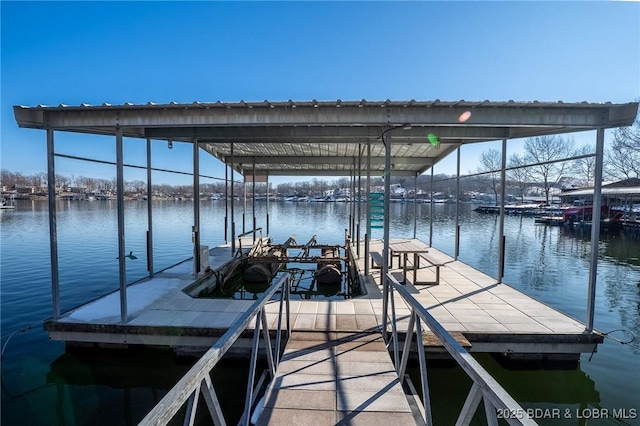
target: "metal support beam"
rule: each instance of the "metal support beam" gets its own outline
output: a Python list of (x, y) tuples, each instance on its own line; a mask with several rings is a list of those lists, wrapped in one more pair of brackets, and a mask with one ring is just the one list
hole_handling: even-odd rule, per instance
[(146, 148), (147, 154), (147, 216), (148, 226), (146, 242), (147, 248), (147, 269), (151, 278), (154, 275), (153, 260), (153, 230), (152, 187), (151, 149), (151, 139), (147, 138), (147, 144)]
[(586, 331), (589, 332), (593, 331), (594, 321), (597, 274), (598, 254), (602, 200), (601, 193), (603, 166), (604, 138), (604, 128), (598, 128), (596, 134), (596, 155), (595, 178), (592, 215), (591, 244), (591, 254), (589, 274), (589, 285), (588, 290)]
[(194, 257), (193, 255), (194, 263), (194, 276), (197, 277), (200, 272), (200, 216), (199, 175), (199, 146), (197, 140), (193, 140), (192, 144), (193, 146), (193, 196), (194, 202), (193, 206), (194, 222), (192, 229), (192, 240), (194, 245), (193, 249)]
[(116, 130), (116, 174), (117, 196), (117, 216), (118, 238), (119, 285), (120, 297), (121, 323), (127, 323), (127, 317), (126, 272), (125, 243), (124, 199), (124, 181), (123, 158), (123, 132), (122, 128), (118, 126)]
[(60, 316), (60, 296), (59, 279), (58, 256), (57, 231), (57, 219), (55, 181), (54, 130), (47, 127), (46, 134), (47, 145), (48, 189), (49, 230), (50, 246), (51, 276), (52, 302), (53, 319), (58, 319)]
[(255, 205), (256, 201), (256, 187), (255, 182), (256, 184), (255, 169), (255, 158), (254, 156), (253, 163), (252, 186), (252, 217), (253, 221), (252, 221), (254, 233), (253, 234), (253, 242), (255, 243), (256, 239), (256, 235), (255, 231), (257, 226), (256, 219)]
[(225, 161), (225, 215), (224, 234), (225, 244), (228, 243), (228, 208), (228, 186), (229, 188), (228, 175), (229, 168)]
[(390, 191), (391, 169), (391, 146), (392, 142), (390, 134), (391, 128), (383, 132), (382, 138), (385, 145), (385, 165), (384, 188), (384, 210), (383, 233), (383, 263), (382, 267), (383, 295), (383, 307), (382, 330), (383, 335), (386, 341), (388, 314), (388, 308), (389, 286), (386, 277), (389, 270), (389, 257), (390, 251), (389, 247), (390, 229)]
[(500, 207), (499, 230), (499, 236), (500, 234), (499, 243), (498, 270), (497, 282), (501, 283), (504, 276), (505, 254), (505, 244), (504, 221), (506, 190), (506, 164), (507, 158), (506, 139), (502, 139), (502, 152), (501, 173), (500, 177), (501, 181), (501, 191), (500, 195), (501, 199)]
[(362, 197), (361, 185), (362, 175), (362, 146), (360, 143), (358, 146), (358, 168), (357, 195), (357, 221), (356, 244), (356, 248), (358, 259), (360, 256), (360, 243), (361, 223), (361, 219), (362, 213), (361, 209)]
[(270, 184), (268, 180), (268, 176), (267, 175), (266, 190), (266, 235), (269, 236), (269, 216), (270, 200), (270, 196), (269, 192), (270, 188)]
[(371, 213), (370, 204), (371, 182), (371, 142), (367, 142), (367, 185), (366, 189), (367, 199), (367, 229), (366, 231), (370, 241), (371, 235), (371, 226), (370, 219)]
[(242, 233), (244, 234), (246, 231), (246, 220), (247, 200), (247, 192), (246, 177), (243, 181), (243, 203), (242, 224)]
[(456, 203), (455, 236), (455, 260), (458, 260), (459, 255), (460, 237), (459, 212), (460, 214), (460, 188), (461, 154), (460, 145), (457, 148), (457, 162), (456, 185)]
[(417, 173), (414, 177), (414, 225), (413, 238), (416, 239), (417, 231), (417, 185), (418, 175)]
[(350, 190), (351, 194), (350, 198), (351, 202), (350, 210), (351, 220), (351, 230), (350, 234), (352, 242), (353, 241), (355, 232), (356, 214), (355, 196), (356, 176), (356, 159), (357, 158), (353, 157), (352, 162), (352, 170), (350, 171), (351, 179), (351, 186)]
[(370, 248), (369, 246), (371, 238), (371, 225), (370, 221), (371, 213), (370, 203), (371, 183), (371, 173), (370, 169), (371, 151), (371, 143), (367, 141), (367, 167), (366, 198), (366, 230), (364, 238), (364, 245), (365, 243), (364, 251), (365, 277), (368, 277), (369, 273), (369, 256)]
[(433, 244), (433, 226), (434, 204), (434, 189), (433, 185), (434, 177), (434, 169), (435, 168), (431, 167), (431, 171), (430, 192), (430, 213), (429, 236), (429, 246), (431, 247)]
[[(350, 166), (353, 162), (353, 157), (344, 155), (340, 156), (298, 156), (274, 155), (266, 157), (260, 157), (256, 163), (262, 165), (279, 165), (288, 163), (295, 164), (324, 165), (337, 165)], [(394, 166), (405, 165), (432, 165), (434, 161), (432, 157), (421, 157), (423, 156), (407, 157), (398, 156), (393, 159)], [(235, 162), (244, 166), (251, 164), (253, 156), (238, 156), (235, 156)], [(384, 166), (384, 157), (371, 157), (371, 166)], [(221, 159), (228, 160), (228, 156)]]
[(235, 185), (234, 176), (235, 172), (234, 171), (234, 143), (230, 143), (231, 159), (231, 188), (230, 192), (231, 196), (231, 215), (230, 213), (231, 219), (231, 247), (232, 255), (235, 255), (235, 217), (234, 212), (235, 214), (234, 205), (234, 183)]

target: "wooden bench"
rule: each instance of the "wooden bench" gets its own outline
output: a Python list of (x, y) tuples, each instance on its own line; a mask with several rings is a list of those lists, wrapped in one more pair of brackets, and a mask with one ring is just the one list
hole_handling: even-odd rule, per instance
[(380, 269), (383, 265), (384, 261), (381, 253), (376, 251), (372, 251), (368, 254), (370, 254), (371, 260), (371, 267), (373, 268)]
[(436, 272), (436, 278), (433, 284), (438, 285), (439, 285), (440, 275), (440, 267), (445, 265), (445, 263), (444, 263), (427, 253), (421, 253), (420, 252), (419, 257), (429, 262), (430, 266), (434, 266), (436, 269), (435, 274)]

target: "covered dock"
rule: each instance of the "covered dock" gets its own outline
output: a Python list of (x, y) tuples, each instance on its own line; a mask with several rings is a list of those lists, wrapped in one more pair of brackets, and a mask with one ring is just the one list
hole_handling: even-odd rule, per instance
[[(596, 187), (593, 192), (593, 205), (600, 204), (605, 129), (631, 125), (637, 114), (638, 103), (616, 104), (609, 103), (424, 101), (286, 101), (146, 104), (13, 107), (19, 127), (45, 130), (47, 140), (49, 211), (53, 314), (46, 327), (54, 339), (93, 342), (102, 335), (106, 343), (187, 345), (216, 343), (149, 415), (147, 424), (165, 424), (185, 403), (192, 424), (201, 392), (216, 424), (222, 417), (208, 374), (218, 360), (247, 329), (254, 325), (251, 351), (253, 375), (260, 328), (267, 348), (271, 348), (268, 331), (271, 321), (277, 322), (275, 352), (267, 351), (270, 378), (276, 378), (280, 347), (282, 306), (274, 307), (265, 299), (244, 307), (234, 315), (210, 315), (210, 305), (231, 312), (239, 305), (229, 301), (191, 300), (181, 293), (183, 283), (201, 278), (212, 255), (201, 246), (199, 204), (200, 154), (210, 154), (226, 165), (227, 199), (234, 200), (235, 175), (239, 172), (245, 183), (267, 182), (271, 176), (349, 176), (353, 190), (362, 188), (371, 202), (371, 175), (384, 175), (385, 192), (374, 212), (373, 204), (351, 203), (348, 230), (368, 297), (330, 302), (287, 302), (288, 322), (295, 311), (294, 323), (286, 328), (289, 335), (297, 329), (324, 332), (378, 330), (393, 355), (394, 375), (403, 380), (413, 334), (421, 370), (424, 423), (431, 424), (426, 368), (424, 364), (425, 341), (441, 347), (463, 367), (474, 383), (460, 413), (459, 423), (468, 425), (482, 399), (490, 424), (496, 424), (495, 409), (522, 410), (465, 350), (542, 354), (576, 355), (594, 350), (603, 337), (593, 329), (600, 211), (594, 211), (587, 316), (582, 323), (535, 301), (502, 282), (505, 255), (504, 204), (500, 210), (500, 244), (497, 277), (488, 277), (458, 260), (460, 227), (456, 213), (455, 254), (448, 256), (431, 247), (428, 253), (443, 263), (436, 285), (422, 287), (416, 284), (435, 271), (426, 265), (417, 272), (415, 283), (398, 284), (391, 262), (390, 199), (390, 176), (406, 176), (416, 179), (449, 154), (457, 153), (457, 193), (460, 189), (460, 148), (463, 144), (502, 140), (501, 180), (505, 180), (507, 143), (512, 139), (595, 130)], [(71, 132), (112, 136), (116, 152), (116, 170), (119, 268), (119, 289), (113, 296), (108, 318), (78, 317), (78, 310), (97, 311), (88, 304), (71, 312), (61, 313), (55, 199), (55, 161), (58, 157), (97, 161), (56, 152), (55, 132)], [(129, 286), (126, 279), (123, 138), (133, 138), (147, 148), (147, 186), (151, 193), (151, 140), (193, 145), (193, 258), (177, 271), (155, 271), (153, 264), (152, 202), (148, 196), (147, 264), (150, 279), (175, 279), (160, 296), (140, 309), (132, 307), (137, 284)], [(228, 205), (224, 233), (230, 256), (236, 255), (238, 235), (233, 202)], [(269, 236), (268, 193), (266, 218), (253, 217), (253, 232), (262, 227)], [(248, 386), (244, 424), (255, 405), (252, 381)], [(210, 322), (199, 327), (198, 320), (214, 317), (225, 322), (217, 332)], [(379, 272), (370, 268), (370, 253), (381, 251)], [(372, 227), (383, 228), (382, 241), (370, 241)], [(516, 424), (533, 424), (531, 418), (511, 419)], [(287, 277), (276, 284), (286, 294)], [(175, 329), (190, 330), (188, 337)], [(500, 199), (506, 199), (503, 185)], [(407, 328), (404, 337), (397, 330)], [(274, 295), (275, 287), (265, 296)], [(406, 279), (406, 262), (402, 272)]]

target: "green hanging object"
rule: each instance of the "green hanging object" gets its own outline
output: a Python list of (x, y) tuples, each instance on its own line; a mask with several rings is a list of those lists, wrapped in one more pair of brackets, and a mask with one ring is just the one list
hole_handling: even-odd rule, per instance
[(439, 143), (438, 139), (436, 135), (432, 133), (429, 133), (428, 135), (428, 139), (431, 144), (438, 147)]

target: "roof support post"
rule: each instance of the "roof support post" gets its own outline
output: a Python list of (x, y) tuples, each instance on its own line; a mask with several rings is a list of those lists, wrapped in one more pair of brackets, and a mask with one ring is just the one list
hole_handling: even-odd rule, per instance
[(355, 181), (356, 163), (356, 159), (354, 156), (352, 159), (352, 168), (350, 173), (351, 181), (350, 193), (350, 198), (351, 204), (350, 202), (351, 230), (350, 235), (353, 242), (353, 237), (355, 233), (355, 224), (356, 220), (355, 213), (356, 215), (355, 196)]
[(255, 166), (255, 155), (253, 159), (252, 170), (252, 204), (253, 234), (253, 241), (255, 244), (256, 238), (256, 215), (255, 211), (256, 193), (256, 189), (255, 191), (256, 186), (255, 181), (256, 183)]
[(361, 218), (362, 214), (361, 210), (362, 194), (361, 188), (362, 168), (362, 147), (360, 143), (358, 145), (358, 170), (357, 177), (358, 175), (357, 188), (357, 223), (356, 242), (356, 246), (357, 256), (360, 257), (360, 244), (361, 222)]
[(117, 196), (117, 215), (118, 237), (119, 284), (120, 296), (121, 323), (127, 323), (127, 318), (126, 270), (125, 245), (125, 233), (124, 210), (124, 180), (123, 157), (123, 130), (120, 126), (116, 126), (116, 174)]
[(459, 145), (457, 148), (457, 162), (456, 185), (456, 208), (455, 231), (455, 260), (458, 260), (459, 255), (460, 237), (459, 212), (460, 214), (460, 200), (459, 202), (460, 194), (460, 174), (461, 154), (461, 150)]
[(384, 131), (382, 136), (385, 147), (385, 164), (384, 187), (384, 201), (383, 244), (383, 263), (382, 268), (383, 298), (383, 308), (382, 331), (385, 341), (387, 340), (388, 301), (389, 297), (389, 286), (386, 277), (389, 270), (389, 260), (390, 250), (389, 246), (390, 230), (390, 191), (391, 169), (391, 148), (392, 141), (389, 133), (391, 129)]
[(413, 238), (416, 239), (417, 235), (417, 184), (418, 176), (417, 172), (414, 178), (414, 225)]
[(230, 145), (231, 167), (231, 188), (230, 192), (231, 198), (231, 215), (230, 213), (231, 219), (231, 248), (232, 256), (235, 255), (235, 234), (234, 197), (234, 144), (232, 141)]
[(501, 195), (500, 193), (501, 200), (500, 207), (499, 230), (500, 239), (499, 240), (498, 272), (498, 283), (501, 283), (504, 276), (505, 254), (505, 246), (506, 238), (504, 232), (504, 222), (506, 187), (506, 158), (507, 154), (506, 145), (506, 139), (502, 139), (502, 147), (501, 180)]
[(246, 177), (244, 177), (243, 180), (243, 204), (242, 225), (242, 233), (244, 234), (246, 231), (246, 220), (247, 200), (247, 192)]
[(367, 199), (366, 202), (366, 231), (364, 241), (365, 273), (365, 277), (368, 277), (369, 273), (369, 254), (370, 248), (369, 246), (371, 238), (371, 225), (370, 220), (371, 214), (370, 203), (371, 181), (371, 143), (369, 140), (367, 143), (367, 171), (366, 194)]
[(433, 244), (433, 222), (434, 202), (433, 198), (434, 196), (434, 188), (433, 184), (434, 176), (434, 168), (432, 164), (431, 169), (430, 194), (430, 213), (429, 236), (429, 246), (431, 247)]
[(47, 148), (47, 156), (48, 178), (47, 176), (49, 230), (50, 246), (51, 276), (52, 302), (53, 318), (56, 321), (60, 316), (60, 299), (57, 238), (57, 226), (55, 178), (54, 133), (53, 129), (47, 128), (46, 132)]
[(225, 213), (224, 230), (224, 234), (225, 244), (229, 243), (228, 242), (228, 189), (229, 185), (228, 178), (228, 173), (229, 169), (225, 158)]
[(270, 198), (270, 193), (269, 195), (270, 189), (269, 176), (267, 171), (266, 182), (266, 235), (269, 236), (269, 218)]
[(370, 219), (371, 213), (370, 204), (371, 182), (371, 143), (369, 140), (367, 143), (367, 182), (366, 186), (367, 200), (367, 227), (366, 231), (369, 238), (371, 238), (371, 226)]
[(154, 274), (153, 261), (153, 237), (152, 192), (151, 154), (151, 139), (147, 137), (146, 142), (147, 166), (147, 214), (148, 228), (146, 237), (147, 253), (147, 269), (151, 278)]
[(588, 291), (586, 331), (592, 332), (594, 324), (595, 304), (597, 275), (598, 253), (601, 212), (601, 193), (603, 166), (604, 138), (604, 128), (599, 128), (596, 132), (596, 155), (595, 176), (592, 215), (591, 240), (591, 254), (589, 276), (589, 284)]
[(194, 276), (198, 276), (200, 272), (200, 232), (199, 228), (200, 224), (200, 203), (199, 188), (200, 184), (199, 179), (199, 148), (198, 139), (192, 140), (193, 150), (193, 205), (194, 223), (192, 229), (192, 241), (194, 245), (193, 251), (194, 255), (193, 257), (194, 263)]

